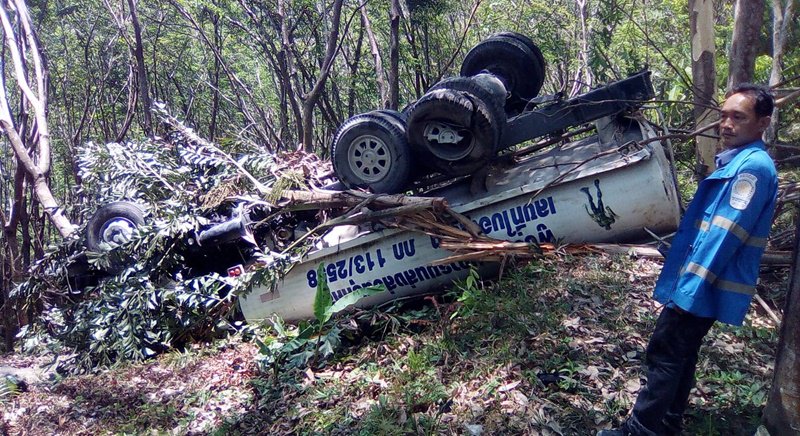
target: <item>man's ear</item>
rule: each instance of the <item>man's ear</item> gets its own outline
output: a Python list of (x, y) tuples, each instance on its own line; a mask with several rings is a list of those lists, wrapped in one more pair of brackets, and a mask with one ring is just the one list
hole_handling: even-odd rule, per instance
[(759, 128), (762, 133), (767, 129), (771, 122), (771, 116), (764, 116), (766, 117), (761, 117), (758, 122), (758, 124)]

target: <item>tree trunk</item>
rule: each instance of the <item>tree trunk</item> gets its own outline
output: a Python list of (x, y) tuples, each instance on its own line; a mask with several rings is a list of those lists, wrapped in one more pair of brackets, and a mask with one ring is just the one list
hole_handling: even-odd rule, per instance
[[(355, 111), (356, 89), (358, 79), (358, 71), (361, 60), (364, 36), (367, 31), (367, 24), (370, 22), (365, 18), (366, 14), (364, 10), (366, 6), (362, 8), (361, 25), (353, 52), (353, 59), (350, 65), (350, 81), (347, 99), (346, 107), (347, 118), (352, 117)], [(381, 88), (382, 77), (377, 74), (378, 70), (376, 66), (376, 78), (380, 95), (384, 94)], [(371, 48), (377, 48), (377, 46), (372, 44), (373, 40), (369, 40)], [(379, 54), (375, 62), (380, 59)], [(378, 53), (373, 50), (373, 54)]]
[(325, 84), (330, 73), (337, 50), (338, 43), (343, 0), (334, 0), (331, 21), (331, 30), (327, 40), (325, 56), (317, 79), (312, 89), (307, 93), (303, 102), (302, 113), (303, 136), (302, 134), (303, 149), (310, 153), (314, 151), (313, 128), (313, 111), (324, 89)]
[[(716, 89), (715, 72), (714, 10), (712, 0), (689, 0), (692, 59), (693, 93), (694, 113), (696, 130), (716, 120), (715, 112), (708, 107), (716, 105), (715, 98)], [(716, 139), (698, 136), (696, 154), (697, 164), (696, 173), (701, 177), (708, 175), (714, 170), (714, 157), (716, 153)]]
[[(128, 66), (129, 71), (127, 83), (128, 95), (126, 111), (126, 115), (122, 125), (116, 133), (114, 141), (119, 142), (123, 141), (131, 125), (136, 113), (136, 104), (137, 106), (139, 92), (137, 82), (136, 68), (130, 62)], [(113, 123), (111, 128), (116, 129), (116, 123)]]
[(592, 89), (594, 80), (590, 62), (590, 55), (589, 42), (591, 31), (588, 22), (587, 4), (589, 0), (576, 0), (577, 13), (580, 23), (579, 39), (581, 47), (579, 54), (579, 64), (576, 70), (569, 96), (572, 97), (581, 93), (583, 89)]
[(51, 222), (64, 238), (75, 230), (75, 226), (68, 220), (52, 193), (47, 181), (47, 174), (50, 169), (50, 138), (46, 116), (46, 72), (43, 59), (36, 40), (26, 5), (22, 0), (15, 0), (14, 4), (22, 33), (29, 51), (28, 55), (33, 62), (36, 92), (32, 89), (23, 65), (23, 53), (19, 53), (21, 45), (17, 41), (17, 36), (10, 22), (5, 6), (0, 6), (0, 18), (7, 48), (12, 57), (15, 79), (23, 97), (32, 108), (35, 115), (36, 130), (34, 151), (35, 161), (15, 127), (8, 103), (6, 84), (0, 85), (0, 127), (6, 134), (19, 164), (24, 167), (36, 195)]
[[(219, 114), (220, 100), (220, 77), (221, 65), (220, 58), (214, 56), (214, 67), (212, 77), (212, 107), (210, 116), (209, 135), (209, 140), (213, 142), (217, 135), (217, 122)], [(223, 43), (220, 24), (219, 21), (219, 15), (213, 13), (212, 20), (214, 28), (214, 42), (220, 54), (222, 54), (222, 43)]]
[(388, 109), (397, 110), (399, 102), (399, 38), (400, 16), (400, 7), (399, 0), (391, 0), (390, 19), (390, 58), (389, 81), (389, 97), (388, 102), (384, 102), (384, 107)]
[(4, 338), (5, 352), (12, 351), (14, 338), (17, 326), (14, 322), (14, 312), (11, 308), (9, 294), (15, 283), (18, 257), (16, 252), (17, 244), (16, 225), (9, 227), (9, 222), (4, 215), (2, 208), (0, 208), (0, 223), (3, 231), (0, 237), (0, 242), (2, 242), (2, 251), (0, 251), (0, 295), (3, 299), (0, 303), (0, 315), (3, 319), (2, 323), (5, 331)]
[[(800, 331), (797, 327), (800, 323), (800, 219), (795, 218), (797, 225), (792, 274), (784, 311), (777, 351), (773, 383), (763, 415), (763, 421), (770, 434), (776, 436), (796, 434), (800, 426), (800, 352)], [(783, 69), (783, 56), (785, 52), (788, 31), (793, 18), (796, 0), (787, 0), (784, 9), (781, 0), (773, 0), (773, 54), (770, 84), (774, 86), (781, 82)], [(770, 127), (766, 133), (766, 140), (771, 143), (777, 140), (778, 105), (775, 106)]]
[(415, 28), (411, 22), (411, 19), (406, 19), (405, 24), (406, 32), (405, 32), (411, 56), (414, 72), (414, 78), (415, 98), (420, 98), (422, 94), (427, 88), (427, 82), (422, 67), (422, 60), (417, 46)]
[[(783, 60), (786, 48), (787, 39), (792, 21), (794, 17), (794, 12), (797, 2), (796, 0), (786, 0), (785, 8), (780, 0), (772, 0), (773, 18), (773, 29), (772, 38), (773, 44), (772, 65), (769, 83), (770, 86), (777, 86), (783, 79)], [(777, 143), (778, 137), (779, 108), (776, 106), (773, 112), (771, 122), (769, 127), (765, 133), (765, 141), (769, 144)]]
[(23, 202), (20, 209), (21, 214), (20, 215), (19, 227), (21, 234), (22, 243), (20, 250), (22, 265), (22, 271), (27, 271), (31, 263), (31, 224), (29, 206), (27, 201), (28, 195), (23, 195)]
[(763, 416), (764, 424), (771, 436), (796, 435), (800, 427), (800, 328), (800, 265), (800, 223), (800, 219), (794, 217), (797, 223), (791, 280), (786, 300), (777, 351), (773, 382)]
[(45, 255), (44, 250), (44, 241), (46, 241), (45, 230), (48, 228), (46, 220), (46, 215), (40, 212), (39, 204), (34, 195), (31, 201), (31, 211), (30, 215), (33, 219), (31, 220), (32, 224), (31, 230), (33, 237), (32, 241), (33, 257), (34, 260), (42, 259)]
[(15, 172), (13, 186), (13, 197), (11, 201), (11, 207), (8, 218), (4, 220), (3, 227), (4, 237), (6, 241), (7, 255), (8, 262), (7, 269), (10, 280), (16, 279), (18, 272), (22, 270), (21, 257), (19, 254), (19, 241), (17, 235), (24, 207), (24, 193), (26, 189), (25, 179), (26, 173), (22, 165), (17, 165)]
[(754, 72), (755, 60), (761, 28), (763, 23), (764, 6), (764, 0), (737, 0), (735, 5), (734, 20), (734, 25), (729, 56), (729, 75), (727, 85), (728, 90), (740, 83), (752, 81)]
[(134, 55), (136, 60), (136, 64), (139, 100), (141, 104), (143, 119), (143, 127), (145, 134), (149, 137), (153, 137), (153, 132), (151, 114), (152, 103), (149, 94), (149, 84), (145, 67), (144, 53), (141, 32), (141, 27), (138, 18), (136, 7), (137, 7), (136, 0), (127, 0), (130, 9), (132, 25), (134, 30), (135, 43), (134, 50)]
[(13, 351), (14, 338), (18, 326), (15, 322), (15, 314), (9, 297), (10, 291), (19, 279), (22, 266), (18, 235), (23, 210), (24, 192), (26, 188), (25, 181), (26, 174), (22, 165), (17, 165), (14, 178), (10, 212), (7, 218), (0, 206), (0, 224), (2, 224), (2, 235), (0, 239), (3, 243), (0, 258), (0, 268), (3, 272), (0, 276), (0, 290), (2, 290), (2, 305), (0, 305), (0, 315), (3, 319), (5, 352)]
[(280, 68), (279, 69), (282, 79), (283, 89), (282, 93), (291, 106), (295, 119), (295, 126), (297, 130), (297, 140), (303, 142), (303, 114), (298, 102), (297, 95), (303, 90), (300, 87), (296, 93), (292, 82), (295, 74), (294, 65), (291, 48), (293, 44), (291, 38), (290, 23), (287, 17), (286, 4), (286, 0), (277, 0), (277, 14), (280, 20), (279, 26), (280, 34), (281, 48), (277, 55)]
[[(377, 40), (373, 31), (371, 23), (369, 19), (365, 5), (361, 10), (362, 23), (367, 35), (370, 46), (370, 50), (374, 60), (376, 83), (382, 107), (389, 98), (389, 93), (387, 90), (388, 87), (385, 80), (385, 74), (381, 55)], [(348, 114), (352, 116), (352, 113)]]

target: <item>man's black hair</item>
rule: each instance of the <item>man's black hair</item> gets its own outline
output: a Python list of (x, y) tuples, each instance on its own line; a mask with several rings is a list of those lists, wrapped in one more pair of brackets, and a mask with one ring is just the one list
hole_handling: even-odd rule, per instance
[(741, 83), (734, 86), (727, 94), (728, 97), (735, 94), (742, 93), (754, 98), (754, 112), (759, 117), (771, 116), (774, 108), (774, 99), (770, 91), (767, 87), (750, 83)]

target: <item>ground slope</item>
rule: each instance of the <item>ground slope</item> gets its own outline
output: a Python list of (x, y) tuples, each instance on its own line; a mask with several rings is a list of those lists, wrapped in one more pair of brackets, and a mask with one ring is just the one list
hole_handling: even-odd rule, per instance
[[(10, 434), (541, 434), (589, 435), (623, 420), (641, 384), (643, 349), (659, 309), (650, 296), (661, 264), (652, 260), (593, 255), (536, 262), (507, 268), (501, 283), (473, 286), (463, 284), (448, 297), (430, 298), (400, 307), (364, 312), (342, 324), (358, 330), (333, 361), (321, 368), (261, 373), (257, 368), (258, 346), (237, 338), (167, 354), (143, 364), (125, 366), (93, 375), (30, 384), (27, 391), (5, 399), (3, 406), (3, 429)], [(744, 327), (738, 329), (717, 325), (706, 339), (698, 369), (699, 382), (689, 409), (687, 434), (722, 435), (753, 434), (771, 381), (777, 327), (760, 309), (754, 306)], [(760, 292), (770, 304), (781, 305), (786, 271), (765, 272)], [(22, 356), (4, 356), (5, 366), (30, 366), (43, 360)]]

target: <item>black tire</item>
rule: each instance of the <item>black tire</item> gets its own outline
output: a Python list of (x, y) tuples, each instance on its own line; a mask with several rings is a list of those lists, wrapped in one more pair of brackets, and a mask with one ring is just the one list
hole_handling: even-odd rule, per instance
[(506, 37), (511, 38), (523, 43), (537, 58), (539, 62), (542, 67), (542, 71), (545, 72), (546, 70), (546, 63), (543, 55), (540, 48), (534, 43), (532, 39), (525, 35), (517, 32), (509, 31), (504, 31), (493, 35), (489, 38)]
[(407, 113), (400, 112), (395, 110), (387, 109), (377, 110), (372, 112), (374, 113), (384, 115), (389, 117), (394, 120), (399, 121), (404, 129), (407, 122), (408, 117)]
[(144, 224), (144, 212), (140, 206), (134, 203), (126, 201), (118, 201), (104, 205), (95, 212), (89, 220), (86, 227), (86, 245), (89, 250), (97, 252), (105, 252), (125, 243), (129, 242), (133, 231)]
[(429, 91), (440, 89), (450, 89), (467, 93), (483, 102), (489, 111), (490, 121), (496, 127), (497, 137), (495, 140), (495, 147), (499, 144), (499, 140), (506, 123), (506, 113), (504, 108), (506, 101), (506, 92), (502, 83), (491, 75), (487, 74), (481, 74), (471, 77), (454, 77), (445, 79), (439, 82), (435, 85)]
[[(400, 129), (401, 129), (406, 138), (406, 146), (410, 151), (411, 149), (408, 144), (407, 139), (406, 128), (408, 120), (408, 116), (410, 105), (403, 109), (403, 111), (399, 111), (388, 109), (383, 109), (370, 112), (372, 114), (380, 116), (396, 125)], [(424, 167), (416, 168), (410, 165), (407, 181), (409, 182), (425, 174)], [(413, 152), (410, 159), (413, 163)]]
[(430, 91), (414, 104), (410, 112), (407, 131), (410, 145), (423, 157), (422, 162), (447, 175), (454, 176), (464, 175), (485, 164), (494, 156), (499, 136), (499, 131), (486, 102), (467, 92), (450, 89), (435, 89)]
[(408, 183), (411, 164), (411, 152), (406, 138), (405, 125), (402, 118), (387, 111), (376, 111), (352, 117), (341, 126), (332, 144), (331, 153), (334, 170), (340, 181), (348, 188), (365, 188), (375, 193), (393, 193), (402, 192)]
[(400, 110), (400, 113), (405, 119), (407, 121), (410, 111), (413, 106), (413, 102), (407, 105)]
[(484, 71), (488, 71), (500, 78), (511, 95), (521, 99), (528, 100), (536, 97), (541, 89), (544, 79), (544, 65), (541, 57), (536, 55), (526, 44), (513, 37), (500, 35), (491, 37), (479, 43), (469, 51), (463, 62), (460, 73), (463, 76), (474, 76)]

